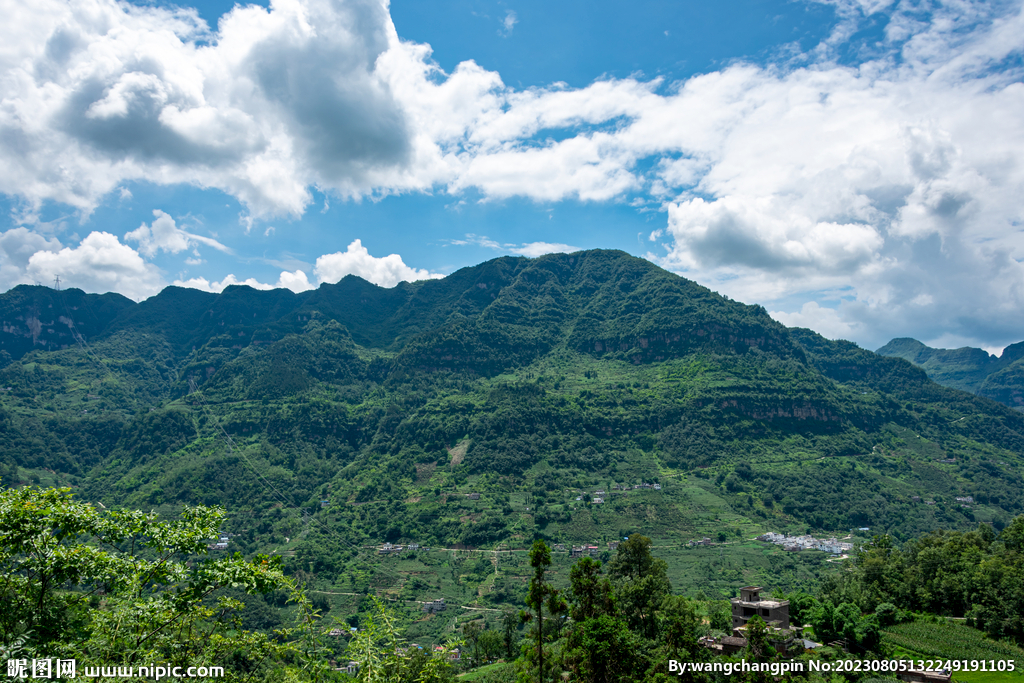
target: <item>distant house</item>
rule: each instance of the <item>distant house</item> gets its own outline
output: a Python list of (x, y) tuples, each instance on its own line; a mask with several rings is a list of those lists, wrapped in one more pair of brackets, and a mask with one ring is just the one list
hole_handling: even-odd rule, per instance
[(609, 551), (610, 550), (615, 550), (619, 547), (620, 543), (619, 541), (610, 541), (607, 543)]
[(922, 499), (920, 498), (922, 497), (916, 495), (911, 497), (911, 501), (916, 503), (920, 503)]
[(570, 558), (581, 557), (585, 551), (586, 547), (584, 546), (571, 546), (570, 553)]
[(734, 654), (742, 651), (746, 648), (747, 642), (745, 638), (734, 636), (728, 636), (721, 639), (721, 650), (723, 654)]
[(446, 610), (445, 599), (442, 597), (423, 603), (422, 610), (423, 612), (432, 613), (438, 613)]
[(759, 617), (770, 626), (780, 629), (789, 629), (789, 600), (764, 599), (761, 595), (762, 588), (758, 586), (748, 586), (740, 589), (740, 597), (731, 599), (732, 613), (732, 625), (734, 630), (746, 626), (747, 622), (755, 616)]
[(604, 499), (600, 497), (596, 497), (592, 499), (593, 504), (602, 504), (604, 503)]
[(554, 544), (553, 548), (555, 551), (564, 552), (565, 548), (564, 544)]
[(956, 497), (955, 500), (961, 503), (975, 503), (973, 496), (964, 496), (960, 497)]
[(383, 555), (396, 554), (402, 552), (403, 547), (399, 545), (394, 545), (391, 543), (385, 542), (382, 547), (378, 549), (378, 554)]
[(467, 494), (467, 497), (472, 500), (478, 500), (480, 497), (480, 493), (476, 492), (472, 492), (472, 493)]

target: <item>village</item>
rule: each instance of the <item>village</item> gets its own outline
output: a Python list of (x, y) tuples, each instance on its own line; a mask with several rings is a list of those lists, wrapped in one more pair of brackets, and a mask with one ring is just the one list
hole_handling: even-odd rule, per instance
[(846, 554), (854, 548), (854, 544), (843, 540), (839, 540), (834, 537), (826, 539), (817, 539), (810, 535), (792, 536), (771, 532), (769, 532), (757, 537), (757, 540), (780, 546), (787, 551), (817, 550), (836, 555)]

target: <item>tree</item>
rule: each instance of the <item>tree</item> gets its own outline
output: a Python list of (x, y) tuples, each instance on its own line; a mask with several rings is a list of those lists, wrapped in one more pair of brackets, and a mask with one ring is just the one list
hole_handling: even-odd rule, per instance
[(453, 640), (428, 654), (409, 656), (405, 654), (404, 642), (397, 627), (394, 615), (379, 598), (372, 598), (373, 614), (365, 620), (362, 627), (350, 641), (347, 653), (358, 666), (357, 680), (361, 683), (446, 683), (454, 680), (454, 674), (448, 655), (459, 643)]
[(502, 640), (507, 661), (513, 661), (515, 654), (514, 647), (518, 628), (519, 620), (514, 611), (506, 610), (503, 615), (502, 626)]
[(475, 621), (471, 621), (464, 624), (462, 629), (465, 640), (472, 650), (473, 654), (473, 664), (478, 666), (482, 663), (479, 640), (484, 630), (483, 626)]
[(556, 616), (565, 610), (565, 604), (556, 589), (544, 580), (544, 575), (551, 562), (550, 548), (541, 540), (536, 540), (530, 552), (530, 563), (534, 570), (534, 576), (531, 580), (526, 602), (532, 613), (523, 613), (523, 620), (535, 620), (536, 648), (535, 652), (538, 664), (538, 683), (544, 683), (544, 618), (543, 613), (546, 605), (550, 616)]
[[(299, 663), (302, 677), (319, 677), (324, 666), (315, 637), (316, 616), (309, 602), (282, 573), (279, 559), (259, 556), (248, 562), (239, 556), (205, 561), (206, 540), (216, 535), (226, 514), (219, 508), (185, 506), (178, 521), (160, 521), (156, 514), (128, 510), (99, 512), (90, 505), (75, 501), (69, 489), (24, 488), (0, 490), (0, 601), (0, 646), (9, 651), (15, 645), (34, 658), (76, 659), (79, 668), (116, 662), (125, 666), (154, 662), (186, 667), (197, 663), (225, 667), (225, 680), (242, 680), (271, 662), (279, 663), (286, 656)], [(246, 605), (230, 596), (215, 597), (218, 590), (229, 586), (254, 595), (283, 589), (300, 606), (301, 628), (278, 631), (276, 636), (242, 630), (241, 611)]]
[(642, 643), (617, 613), (613, 589), (609, 579), (601, 575), (601, 563), (590, 558), (583, 558), (572, 566), (570, 573), (572, 602), (570, 608), (571, 624), (563, 660), (572, 680), (599, 683), (631, 680), (636, 676), (641, 676), (646, 668), (641, 659)]
[(671, 591), (671, 585), (667, 576), (667, 563), (652, 556), (650, 552), (651, 540), (643, 535), (634, 535), (619, 545), (617, 554), (610, 564), (609, 574), (614, 584), (621, 611), (632, 630), (642, 637), (652, 639), (656, 638), (658, 625), (654, 613)]

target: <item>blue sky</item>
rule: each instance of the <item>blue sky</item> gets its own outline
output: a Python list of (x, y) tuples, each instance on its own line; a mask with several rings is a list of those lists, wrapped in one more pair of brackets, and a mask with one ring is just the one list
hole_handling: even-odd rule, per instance
[(170, 283), (216, 291), (233, 282), (301, 290), (354, 273), (382, 285), (444, 275), (495, 256), (595, 248), (621, 248), (744, 302), (762, 304), (779, 320), (876, 348), (893, 336), (913, 336), (938, 346), (978, 345), (994, 351), (1024, 337), (1024, 116), (1022, 2), (892, 2), (881, 0), (704, 3), (661, 0), (618, 2), (295, 0), (241, 6), (219, 1), (190, 6), (98, 0), (44, 1), (18, 4), (2, 35), (0, 142), (0, 288), (61, 277), (66, 285), (145, 298)]

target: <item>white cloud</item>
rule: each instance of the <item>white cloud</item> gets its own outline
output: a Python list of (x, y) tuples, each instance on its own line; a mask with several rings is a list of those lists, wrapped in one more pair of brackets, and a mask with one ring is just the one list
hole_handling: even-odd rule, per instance
[[(409, 267), (397, 253), (382, 257), (373, 257), (357, 238), (348, 247), (347, 251), (323, 255), (318, 258), (313, 270), (318, 283), (335, 283), (348, 275), (355, 275), (375, 284), (385, 287), (392, 287), (403, 281), (412, 281), (441, 278), (443, 275)], [(304, 271), (298, 269), (292, 272), (283, 270), (276, 284), (263, 283), (253, 278), (241, 280), (231, 273), (219, 281), (211, 281), (204, 277), (176, 280), (173, 285), (193, 288), (211, 292), (220, 292), (230, 285), (246, 285), (261, 290), (285, 288), (297, 293), (315, 288)]]
[(240, 280), (233, 274), (229, 274), (220, 281), (211, 281), (204, 277), (197, 277), (184, 280), (176, 280), (171, 284), (175, 286), (198, 289), (206, 292), (219, 293), (229, 286), (236, 285), (245, 285), (258, 290), (289, 289), (296, 293), (309, 290), (313, 288), (303, 271), (299, 270), (294, 272), (282, 271), (277, 284), (262, 283), (254, 278)]
[(842, 320), (838, 312), (834, 309), (822, 307), (815, 301), (804, 303), (800, 311), (791, 313), (779, 311), (773, 311), (769, 314), (778, 321), (789, 327), (800, 327), (813, 329), (824, 336), (831, 339), (848, 339), (856, 333), (856, 326)]
[(474, 245), (533, 258), (550, 253), (569, 253), (580, 251), (579, 247), (558, 243), (551, 243), (540, 241), (529, 243), (518, 244), (507, 243), (503, 244), (484, 236), (469, 233), (464, 240), (449, 240), (449, 244), (456, 246)]
[(157, 293), (164, 284), (157, 268), (146, 262), (134, 249), (121, 243), (116, 236), (105, 232), (92, 232), (75, 248), (65, 247), (56, 251), (46, 248), (34, 252), (29, 258), (25, 268), (25, 275), (28, 279), (50, 284), (58, 274), (64, 287), (75, 287), (92, 292), (118, 292), (135, 299), (145, 298)]
[(400, 255), (394, 253), (384, 257), (375, 257), (369, 254), (368, 249), (361, 245), (361, 240), (357, 239), (350, 243), (345, 252), (338, 252), (321, 256), (317, 259), (314, 269), (318, 282), (336, 283), (348, 275), (355, 275), (383, 287), (392, 287), (403, 281), (412, 281), (443, 278), (443, 275), (407, 266)]
[(206, 245), (226, 253), (231, 253), (230, 249), (216, 240), (206, 237), (192, 234), (180, 229), (171, 216), (160, 210), (153, 210), (155, 219), (150, 227), (144, 223), (136, 230), (128, 232), (125, 236), (125, 241), (139, 242), (139, 252), (148, 257), (153, 257), (160, 250), (175, 254), (190, 248), (194, 248), (197, 243)]
[[(6, 290), (19, 284), (32, 284), (34, 280), (27, 274), (27, 267), (32, 256), (36, 253), (42, 251), (56, 251), (62, 248), (60, 241), (55, 238), (48, 238), (38, 234), (24, 227), (19, 227), (0, 233), (0, 288)], [(51, 284), (52, 278), (44, 284)]]
[(502, 30), (499, 31), (499, 35), (506, 37), (510, 36), (518, 20), (516, 12), (507, 9), (505, 16), (502, 21)]
[(516, 254), (533, 258), (551, 253), (571, 253), (581, 250), (577, 247), (558, 243), (536, 242), (526, 243), (520, 246), (511, 248), (510, 251)]
[(278, 281), (277, 287), (289, 289), (296, 293), (313, 289), (313, 285), (308, 280), (306, 273), (300, 269), (293, 272), (284, 271), (281, 274)]

